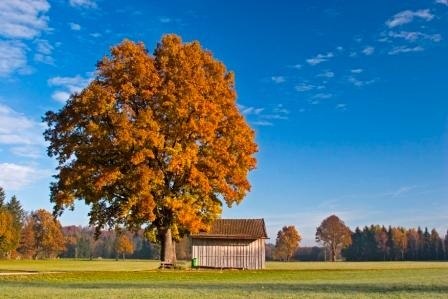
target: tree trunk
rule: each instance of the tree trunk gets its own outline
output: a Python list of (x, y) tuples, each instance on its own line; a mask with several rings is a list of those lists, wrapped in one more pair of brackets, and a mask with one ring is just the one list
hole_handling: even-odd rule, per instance
[(333, 244), (331, 247), (331, 261), (334, 262), (335, 262), (336, 258), (336, 249)]
[(161, 233), (161, 261), (167, 263), (175, 263), (175, 248), (173, 242), (170, 228), (166, 228), (168, 229), (164, 229)]

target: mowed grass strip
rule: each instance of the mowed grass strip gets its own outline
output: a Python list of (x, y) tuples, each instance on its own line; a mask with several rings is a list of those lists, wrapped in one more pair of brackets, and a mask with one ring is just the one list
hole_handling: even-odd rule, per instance
[[(204, 296), (216, 298), (273, 298), (320, 297), (337, 298), (354, 297), (359, 298), (382, 297), (423, 298), (446, 298), (448, 294), (448, 263), (338, 263), (334, 264), (324, 263), (269, 263), (267, 268), (276, 268), (261, 271), (235, 270), (181, 270), (135, 270), (137, 261), (118, 262), (114, 265), (122, 267), (122, 271), (113, 271), (108, 263), (114, 263), (115, 261), (96, 261), (91, 264), (96, 266), (107, 265), (107, 271), (95, 271), (79, 260), (79, 271), (31, 275), (0, 276), (0, 298), (27, 298), (31, 297), (72, 298), (76, 297), (93, 298), (180, 298)], [(52, 269), (57, 269), (67, 261), (46, 261), (55, 264)]]

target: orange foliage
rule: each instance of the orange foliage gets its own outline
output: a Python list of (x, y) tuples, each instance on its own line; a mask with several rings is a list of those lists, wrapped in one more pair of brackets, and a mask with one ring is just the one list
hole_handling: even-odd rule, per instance
[(64, 107), (58, 112), (47, 112), (45, 119), (50, 128), (45, 132), (46, 140), (50, 142), (49, 155), (57, 158), (59, 163), (57, 179), (51, 189), (56, 212), (62, 212), (65, 208), (73, 206), (75, 199), (81, 199), (92, 206), (91, 223), (99, 228), (109, 224), (124, 224), (130, 227), (136, 227), (149, 222), (153, 229), (172, 228), (181, 233), (205, 230), (212, 221), (220, 216), (222, 203), (230, 206), (241, 201), (250, 189), (247, 173), (257, 165), (253, 154), (257, 151), (253, 131), (248, 125), (237, 107), (234, 76), (222, 63), (213, 58), (212, 53), (201, 48), (199, 42), (183, 43), (177, 35), (165, 35), (152, 55), (148, 54), (143, 44), (126, 40), (111, 49), (111, 56), (103, 58), (98, 64), (96, 78), (78, 94), (73, 94)]

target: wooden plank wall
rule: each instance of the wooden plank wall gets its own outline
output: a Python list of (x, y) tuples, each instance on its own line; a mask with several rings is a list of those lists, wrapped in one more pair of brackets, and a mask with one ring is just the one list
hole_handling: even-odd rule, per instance
[(194, 238), (192, 241), (192, 257), (198, 259), (198, 264), (200, 267), (223, 268), (257, 269), (261, 269), (265, 268), (265, 244), (264, 239), (252, 240), (234, 240), (212, 239), (198, 239)]

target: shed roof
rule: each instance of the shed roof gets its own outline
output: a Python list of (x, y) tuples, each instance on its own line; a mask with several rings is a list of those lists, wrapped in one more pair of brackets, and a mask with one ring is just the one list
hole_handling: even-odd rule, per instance
[(200, 232), (200, 233), (191, 235), (192, 238), (199, 238), (222, 239), (258, 239), (262, 238), (267, 239), (267, 235), (266, 230), (264, 219), (216, 219), (212, 224), (209, 232)]

